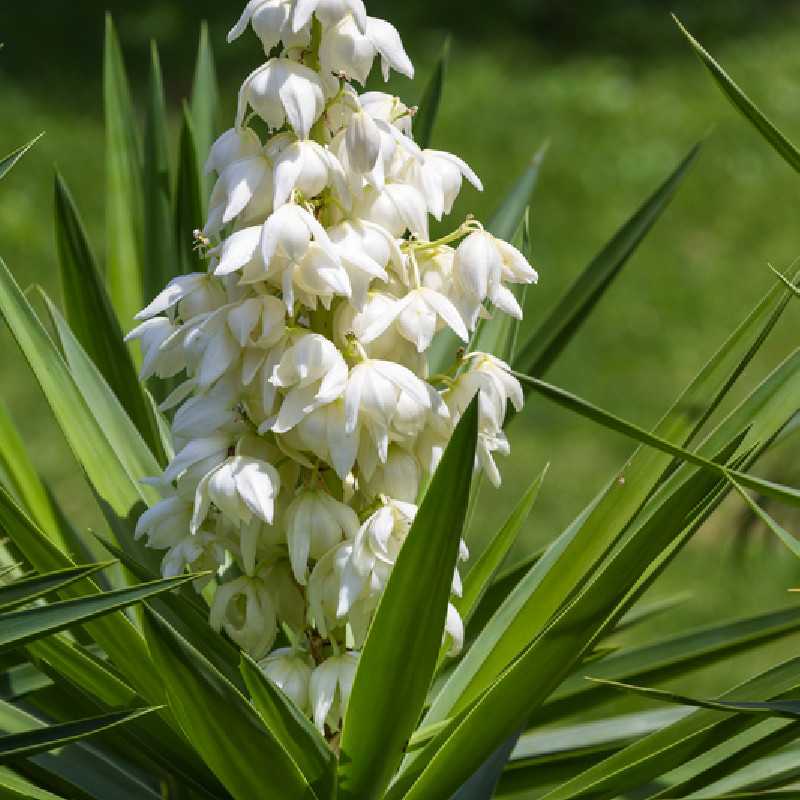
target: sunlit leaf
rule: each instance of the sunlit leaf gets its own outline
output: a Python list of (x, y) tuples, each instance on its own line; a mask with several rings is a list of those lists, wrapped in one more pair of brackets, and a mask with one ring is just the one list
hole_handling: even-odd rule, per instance
[(55, 179), (55, 229), (66, 318), (73, 333), (153, 452), (163, 457), (160, 440), (155, 420), (143, 394), (130, 354), (123, 341), (120, 327), (94, 259), (84, 228), (70, 193), (62, 177), (57, 173)]
[(674, 20), (714, 79), (731, 102), (754, 126), (769, 143), (795, 170), (800, 171), (800, 152), (773, 124), (758, 108), (753, 102), (736, 84), (724, 70), (682, 24), (678, 18), (673, 15)]
[(0, 179), (4, 178), (19, 161), (39, 140), (45, 133), (41, 133), (28, 143), (17, 148), (0, 160)]
[(191, 115), (187, 106), (184, 106), (178, 158), (178, 169), (175, 193), (175, 234), (177, 246), (178, 262), (183, 273), (199, 272), (202, 266), (195, 245), (194, 232), (203, 227), (202, 177), (200, 169), (196, 139)]
[(340, 764), (340, 797), (360, 800), (380, 796), (390, 781), (422, 710), (441, 644), (447, 607), (472, 476), (476, 443), (478, 410), (477, 400), (473, 400), (454, 432), (395, 564), (363, 647), (343, 728)]
[(109, 295), (123, 331), (128, 331), (132, 326), (134, 316), (142, 306), (142, 254), (141, 250), (143, 209), (140, 147), (128, 80), (117, 36), (111, 16), (106, 15), (103, 79), (106, 139), (106, 266), (105, 273)]
[(516, 370), (538, 377), (544, 374), (573, 338), (647, 234), (669, 204), (698, 154), (701, 144), (697, 144), (658, 189), (625, 223), (576, 279), (561, 299), (520, 349), (513, 362)]

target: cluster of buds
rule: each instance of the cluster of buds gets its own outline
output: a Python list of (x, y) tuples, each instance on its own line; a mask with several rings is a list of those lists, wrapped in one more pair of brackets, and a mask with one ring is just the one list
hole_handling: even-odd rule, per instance
[[(427, 353), (437, 332), (449, 327), (466, 345), (479, 322), (496, 310), (520, 318), (523, 313), (507, 283), (534, 283), (537, 274), (520, 252), (469, 218), (449, 235), (431, 242), (428, 223), (449, 213), (465, 179), (480, 191), (480, 180), (459, 157), (420, 147), (412, 139), (413, 111), (389, 93), (359, 91), (378, 55), (386, 77), (390, 68), (411, 78), (414, 71), (395, 28), (367, 15), (361, 0), (250, 0), (230, 39), (252, 26), (269, 59), (247, 77), (241, 89), (235, 125), (213, 144), (206, 169), (217, 176), (201, 241), (208, 271), (177, 277), (138, 315), (139, 325), (129, 336), (143, 347), (143, 378), (185, 376), (161, 406), (171, 412), (176, 456), (154, 481), (165, 497), (141, 516), (136, 534), (164, 551), (163, 574), (208, 570), (215, 576), (209, 621), (262, 663), (263, 670), (330, 736), (339, 728), (370, 621), (415, 517), (420, 490), (434, 470), (461, 414), (479, 391), (479, 437), (476, 464), (496, 486), (501, 480), (493, 457), (510, 450), (502, 428), (508, 401), (520, 410), (523, 392), (506, 364), (489, 354), (459, 351), (449, 372), (429, 376)], [(455, 654), (463, 643), (463, 623), (451, 604), (444, 637)], [(452, 592), (460, 593), (460, 577), (455, 572)]]

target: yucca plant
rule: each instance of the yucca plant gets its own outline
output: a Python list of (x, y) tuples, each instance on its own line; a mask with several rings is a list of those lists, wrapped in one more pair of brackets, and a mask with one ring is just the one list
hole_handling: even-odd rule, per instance
[[(781, 275), (650, 432), (542, 380), (673, 197), (698, 153), (696, 147), (618, 231), (526, 341), (518, 334), (525, 285), (534, 281), (527, 210), (543, 154), (536, 156), (485, 228), (472, 218), (431, 243), (426, 215), (442, 216), (471, 170), (456, 157), (427, 149), (446, 73), (443, 56), (416, 112), (388, 94), (358, 94), (348, 79), (365, 80), (374, 56), (407, 75), (412, 69), (393, 27), (367, 16), (359, 0), (338, 3), (255, 0), (233, 33), (252, 23), (271, 59), (244, 82), (236, 127), (218, 136), (216, 82), (207, 32), (202, 32), (192, 100), (182, 110), (178, 169), (173, 175), (158, 54), (153, 46), (142, 147), (119, 47), (108, 20), (104, 83), (107, 132), (107, 253), (101, 274), (65, 183), (57, 175), (55, 212), (63, 311), (44, 292), (24, 293), (0, 261), (0, 307), (108, 521), (101, 533), (77, 530), (42, 483), (7, 415), (0, 416), (0, 527), (6, 537), (0, 598), (2, 795), (14, 798), (280, 798), (426, 800), (509, 798), (794, 797), (800, 772), (800, 660), (779, 663), (712, 701), (647, 688), (758, 649), (800, 630), (798, 607), (728, 621), (642, 646), (607, 647), (608, 636), (670, 607), (638, 601), (729, 493), (737, 493), (784, 543), (800, 556), (798, 543), (749, 493), (798, 505), (800, 491), (753, 475), (758, 460), (786, 435), (800, 404), (800, 354), (793, 352), (724, 416), (717, 410), (797, 293), (797, 277)], [(456, 570), (481, 478), (500, 479), (493, 455), (507, 450), (515, 412), (530, 391), (636, 441), (639, 447), (601, 492), (545, 550), (508, 565), (509, 553), (532, 512), (544, 475), (530, 475), (529, 487), (461, 578)], [(690, 41), (729, 97), (792, 166), (800, 168), (800, 155), (690, 35)], [(622, 688), (670, 705), (586, 721), (584, 713), (606, 707)], [(133, 356), (122, 339), (138, 312), (144, 354)], [(219, 175), (208, 206), (202, 164), (210, 148), (209, 169)], [(20, 160), (30, 144), (0, 161), (0, 178)]]

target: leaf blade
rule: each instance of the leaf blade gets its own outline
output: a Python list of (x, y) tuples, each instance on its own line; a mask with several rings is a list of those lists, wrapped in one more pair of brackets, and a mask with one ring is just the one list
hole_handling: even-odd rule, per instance
[(431, 78), (426, 86), (418, 104), (418, 110), (414, 120), (414, 137), (419, 146), (424, 149), (429, 147), (431, 143), (436, 120), (440, 109), (450, 52), (451, 41), (449, 35), (445, 40)]
[(0, 587), (0, 611), (4, 612), (64, 588), (72, 583), (89, 576), (99, 570), (109, 567), (114, 561), (103, 564), (95, 564), (78, 566), (43, 574), (31, 576)]
[(142, 277), (141, 232), (139, 225), (143, 210), (141, 179), (141, 155), (130, 89), (119, 42), (111, 15), (106, 14), (103, 72), (103, 86), (106, 134), (106, 277), (109, 295), (123, 331), (129, 331), (135, 315), (142, 306)]
[(267, 678), (250, 657), (243, 653), (240, 668), (252, 700), (259, 715), (272, 734), (302, 772), (309, 784), (320, 797), (332, 797), (335, 793), (336, 778), (335, 761), (333, 753), (317, 730), (291, 700)]
[(168, 591), (192, 579), (197, 576), (180, 576), (138, 585), (130, 588), (119, 589), (19, 611), (0, 613), (0, 650), (15, 647), (78, 624), (84, 624), (106, 614), (132, 605), (159, 593)]
[(737, 109), (759, 132), (763, 137), (787, 163), (797, 171), (800, 171), (800, 152), (774, 125), (742, 90), (737, 85), (722, 67), (685, 27), (674, 14), (673, 19), (692, 47), (697, 56), (706, 67), (719, 87)]
[(0, 736), (0, 762), (18, 758), (26, 758), (36, 754), (62, 747), (111, 730), (157, 710), (155, 707), (133, 711), (117, 712), (96, 717), (64, 723), (55, 724), (25, 732)]
[(315, 797), (307, 782), (298, 768), (262, 723), (245, 698), (195, 650), (148, 607), (144, 616), (145, 636), (164, 683), (169, 706), (183, 733), (236, 800), (251, 800), (262, 795), (265, 785), (281, 797)]
[(19, 161), (42, 137), (45, 134), (42, 132), (32, 140), (25, 144), (20, 146), (0, 160), (0, 179), (4, 178), (14, 167)]
[[(343, 727), (339, 776), (340, 796), (362, 800), (380, 796), (389, 784), (420, 714), (436, 664), (469, 492), (474, 462), (478, 415), (477, 400), (473, 399), (454, 432), (398, 557), (372, 623), (362, 652)], [(414, 652), (415, 668), (410, 671), (398, 653)], [(390, 694), (383, 689), (386, 683), (394, 688)], [(424, 594), (418, 590), (421, 585), (426, 587)]]
[(576, 279), (550, 313), (525, 343), (513, 362), (515, 369), (538, 377), (544, 374), (567, 346), (671, 201), (683, 179), (699, 154), (701, 143), (697, 143), (665, 181), (625, 223)]
[(60, 174), (55, 175), (55, 218), (56, 240), (66, 317), (76, 338), (104, 378), (129, 417), (146, 441), (151, 450), (163, 459), (160, 441), (154, 418), (144, 396), (130, 353), (124, 343), (121, 329), (96, 265), (83, 225), (68, 187)]

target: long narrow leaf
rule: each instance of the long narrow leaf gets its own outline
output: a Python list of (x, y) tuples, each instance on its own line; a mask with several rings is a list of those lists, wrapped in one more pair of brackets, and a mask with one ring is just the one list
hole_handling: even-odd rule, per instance
[(0, 767), (0, 785), (7, 800), (67, 800), (63, 796), (52, 793), (34, 785), (24, 778), (8, 769)]
[(100, 616), (126, 607), (163, 592), (171, 590), (196, 577), (190, 575), (156, 581), (127, 588), (37, 607), (0, 614), (0, 649), (7, 649), (65, 629), (74, 625), (88, 622)]
[(737, 491), (751, 509), (795, 556), (800, 558), (800, 541), (790, 533), (782, 526), (757, 503), (756, 503), (735, 479), (730, 478), (732, 484)]
[(95, 365), (152, 451), (163, 459), (156, 422), (146, 401), (129, 352), (123, 341), (122, 332), (96, 265), (84, 228), (70, 193), (62, 177), (57, 173), (55, 179), (55, 228), (66, 317), (73, 333)]
[(746, 617), (677, 634), (639, 647), (624, 649), (588, 666), (583, 666), (560, 685), (549, 700), (537, 714), (536, 721), (542, 723), (574, 713), (585, 711), (611, 699), (611, 692), (601, 684), (586, 680), (587, 676), (621, 681), (640, 680), (655, 682), (674, 678), (701, 667), (707, 667), (738, 654), (747, 652), (800, 631), (800, 609), (791, 607), (782, 610)]
[(0, 401), (0, 478), (17, 500), (36, 521), (39, 526), (53, 541), (60, 549), (65, 549), (66, 545), (51, 500), (15, 426), (5, 405)]
[(45, 665), (49, 673), (66, 679), (98, 699), (103, 705), (111, 709), (131, 708), (137, 701), (137, 693), (117, 675), (105, 659), (90, 653), (88, 649), (66, 635), (53, 635), (27, 644), (27, 650), (40, 665)]
[(103, 79), (106, 135), (106, 277), (110, 297), (123, 331), (128, 331), (132, 325), (134, 316), (142, 306), (142, 262), (140, 221), (143, 213), (141, 178), (141, 155), (129, 86), (121, 51), (110, 13), (106, 18)]
[[(197, 163), (202, 166), (218, 133), (219, 101), (219, 92), (214, 57), (209, 35), (208, 25), (204, 20), (201, 24), (190, 106), (197, 151)], [(201, 175), (202, 197), (203, 201), (207, 197), (211, 188), (208, 177)]]
[(530, 376), (514, 373), (516, 377), (539, 393), (561, 406), (599, 424), (608, 429), (613, 430), (637, 441), (692, 464), (706, 468), (748, 487), (778, 498), (791, 505), (800, 505), (800, 490), (755, 477), (714, 463), (707, 459), (672, 443), (614, 415), (560, 388)]
[(430, 147), (436, 120), (440, 109), (450, 50), (450, 39), (448, 36), (445, 41), (430, 80), (426, 86), (418, 104), (418, 109), (414, 119), (414, 138), (421, 148), (426, 148)]
[(726, 701), (695, 698), (673, 692), (619, 682), (596, 679), (592, 679), (599, 683), (621, 691), (636, 694), (662, 702), (708, 709), (732, 713), (743, 713), (763, 716), (796, 719), (800, 718), (800, 701), (789, 699), (757, 702), (749, 701)]
[[(617, 475), (517, 584), (449, 677), (433, 701), (425, 722), (431, 724), (447, 718), (457, 702), (475, 698), (485, 691), (532, 638), (544, 629), (551, 617), (587, 579), (597, 564), (653, 491), (672, 462), (672, 458), (656, 450), (640, 449), (623, 469), (624, 483)], [(673, 443), (689, 443), (757, 351), (782, 314), (792, 295), (782, 287), (774, 286), (700, 372), (654, 429), (654, 434)], [(780, 382), (794, 380), (796, 364), (785, 364), (763, 386), (764, 398), (752, 402), (770, 402), (769, 398), (782, 391)], [(708, 449), (711, 454), (718, 452), (746, 425), (751, 424), (751, 440), (758, 440), (762, 431), (753, 429), (753, 420), (757, 418), (757, 406), (747, 408), (747, 420), (733, 429), (726, 428), (725, 438)]]
[(72, 567), (66, 569), (22, 579), (8, 585), (0, 586), (0, 609), (4, 612), (64, 588), (74, 582), (87, 577), (97, 571), (111, 566), (114, 562)]
[(197, 143), (191, 114), (187, 106), (184, 106), (178, 158), (178, 169), (175, 194), (174, 224), (179, 268), (184, 273), (196, 272), (201, 268), (200, 260), (195, 249), (194, 232), (203, 227), (202, 179), (198, 157)]
[[(151, 670), (141, 667), (150, 663), (143, 639), (131, 622), (121, 611), (110, 616), (98, 618), (86, 625), (86, 630), (108, 655), (129, 683), (150, 704), (157, 705), (163, 701), (163, 689), (159, 678)], [(13, 541), (28, 561), (40, 572), (62, 569), (74, 566), (73, 562), (48, 539), (25, 514), (0, 484), (0, 530)], [(100, 591), (88, 578), (84, 583), (68, 585), (62, 592), (66, 597), (77, 598)]]
[(4, 178), (26, 153), (37, 143), (44, 133), (40, 133), (39, 135), (26, 144), (17, 148), (0, 160), (0, 179)]
[(97, 717), (71, 722), (52, 725), (26, 732), (0, 736), (0, 761), (27, 757), (71, 744), (124, 725), (153, 712), (156, 708), (147, 708), (135, 711), (117, 712)]
[(640, 570), (668, 547), (688, 527), (697, 528), (693, 523), (698, 507), (723, 482), (701, 471), (696, 471), (691, 479), (662, 504), (636, 538), (628, 541), (606, 568), (598, 573), (578, 595), (472, 705), (461, 704), (452, 723), (416, 759), (408, 778), (407, 800), (446, 800), (469, 775), (469, 765), (486, 758), (510, 735), (524, 724), (526, 717), (534, 711), (556, 687), (580, 658), (616, 620), (623, 608), (619, 603), (635, 586)]
[(578, 277), (555, 307), (526, 342), (513, 362), (515, 369), (538, 377), (544, 374), (572, 339), (671, 201), (685, 176), (697, 157), (700, 147), (697, 143), (669, 177), (617, 232)]
[(312, 799), (316, 796), (292, 759), (262, 723), (256, 713), (239, 691), (231, 684), (200, 654), (153, 612), (148, 609), (144, 619), (145, 634), (158, 670), (163, 681), (171, 710), (186, 737), (236, 800), (252, 800), (263, 795), (266, 790), (278, 797)]
[(538, 182), (542, 164), (549, 148), (549, 143), (545, 143), (535, 153), (525, 171), (521, 174), (487, 224), (487, 229), (495, 236), (502, 239), (511, 240), (515, 235), (522, 221), (526, 208), (531, 204), (531, 199)]
[(255, 707), (264, 723), (301, 771), (312, 788), (319, 797), (331, 797), (335, 795), (336, 774), (335, 759), (327, 743), (307, 718), (287, 696), (268, 679), (253, 660), (243, 653), (240, 668)]
[(519, 535), (538, 497), (548, 467), (545, 468), (532, 483), (520, 500), (505, 523), (498, 531), (464, 578), (462, 596), (453, 602), (464, 620), (468, 620), (490, 586), (493, 579)]
[(144, 199), (144, 239), (143, 294), (146, 302), (150, 302), (179, 271), (175, 246), (172, 205), (172, 174), (170, 164), (169, 142), (163, 81), (158, 51), (155, 42), (151, 42), (150, 65), (145, 122), (143, 187)]
[[(759, 717), (740, 714), (723, 714), (719, 710), (699, 709), (684, 719), (633, 743), (623, 750), (577, 776), (546, 795), (547, 800), (573, 800), (584, 797), (615, 796), (639, 786), (677, 766), (683, 764), (717, 744), (723, 743), (733, 735), (754, 725)], [(722, 696), (722, 700), (734, 702), (754, 697), (777, 698), (797, 688), (800, 674), (800, 662), (794, 658), (749, 680)]]
[[(362, 800), (379, 797), (388, 786), (422, 710), (440, 648), (448, 601), (468, 499), (476, 446), (478, 410), (475, 398), (460, 421), (444, 454), (394, 567), (362, 650), (343, 729), (340, 764), (340, 797)], [(413, 670), (408, 667), (407, 658), (413, 658)]]
[(702, 62), (706, 67), (718, 85), (731, 102), (783, 158), (791, 167), (800, 172), (800, 152), (773, 124), (758, 108), (753, 102), (736, 84), (724, 70), (682, 24), (678, 18), (673, 15), (674, 20)]
[(146, 468), (136, 476), (131, 475), (119, 459), (129, 457), (132, 449), (130, 441), (124, 441), (118, 450), (113, 447), (91, 408), (81, 394), (62, 357), (19, 288), (4, 262), (0, 258), (0, 310), (25, 357), (34, 373), (59, 424), (72, 449), (100, 496), (121, 516), (127, 515), (132, 507), (145, 497), (137, 480), (149, 474)]

